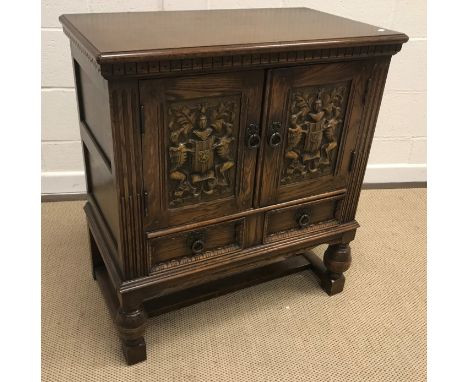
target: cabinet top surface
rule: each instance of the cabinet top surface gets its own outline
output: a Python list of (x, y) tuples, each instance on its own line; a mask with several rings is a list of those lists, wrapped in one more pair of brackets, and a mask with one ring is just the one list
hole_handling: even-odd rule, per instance
[(280, 8), (276, 9), (257, 9), (145, 12), (121, 13), (67, 14), (59, 18), (65, 30), (81, 43), (94, 55), (98, 62), (112, 62), (123, 61), (127, 58), (135, 58), (153, 56), (189, 55), (230, 51), (259, 51), (296, 47), (342, 46), (372, 44), (377, 43), (400, 44), (407, 41), (408, 37), (404, 34), (314, 10), (305, 8)]

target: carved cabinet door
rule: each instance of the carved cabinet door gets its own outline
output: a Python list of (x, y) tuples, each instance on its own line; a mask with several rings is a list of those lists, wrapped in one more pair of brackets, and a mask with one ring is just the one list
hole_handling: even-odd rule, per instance
[(144, 189), (146, 193), (145, 229), (160, 228), (214, 218), (252, 208), (257, 147), (260, 143), (259, 126), (264, 75), (261, 70), (241, 73), (214, 74), (140, 81), (140, 98), (144, 131), (142, 140)]
[(348, 174), (350, 173), (365, 100), (365, 91), (369, 77), (370, 62), (360, 62), (325, 64), (271, 70), (268, 77), (269, 93), (264, 130), (264, 141), (259, 204), (263, 206), (308, 197), (335, 190), (346, 188)]

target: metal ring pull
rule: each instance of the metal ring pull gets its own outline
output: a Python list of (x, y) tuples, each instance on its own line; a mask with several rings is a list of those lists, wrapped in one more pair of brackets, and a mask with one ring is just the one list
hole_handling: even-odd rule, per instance
[(259, 133), (259, 126), (257, 123), (253, 122), (247, 126), (247, 132), (246, 136), (247, 136), (246, 140), (246, 144), (249, 149), (255, 149), (259, 147), (261, 142), (261, 139)]
[(299, 217), (297, 223), (298, 221), (298, 225), (302, 228), (305, 228), (309, 226), (311, 223), (310, 215), (306, 213), (305, 213), (300, 216)]
[(193, 254), (199, 254), (203, 252), (205, 248), (204, 240), (198, 239), (194, 241), (191, 246), (191, 251), (192, 249)]
[(255, 133), (250, 135), (249, 135), (247, 139), (247, 147), (250, 149), (255, 149), (259, 147), (260, 143), (260, 138), (259, 134)]
[(270, 137), (269, 141), (269, 145), (273, 148), (274, 148), (280, 145), (282, 140), (281, 134), (278, 132), (274, 132)]
[(274, 148), (278, 147), (281, 143), (282, 142), (281, 127), (281, 122), (272, 122), (271, 126), (270, 127), (270, 135), (268, 143), (269, 143), (270, 147)]

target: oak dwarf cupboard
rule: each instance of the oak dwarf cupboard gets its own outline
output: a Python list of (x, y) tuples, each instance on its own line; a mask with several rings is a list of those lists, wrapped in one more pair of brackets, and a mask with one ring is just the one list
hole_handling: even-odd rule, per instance
[[(391, 56), (409, 39), (406, 35), (305, 8), (229, 10), (62, 15), (60, 19), (71, 46), (88, 194), (85, 210), (88, 224), (93, 276), (97, 279), (116, 322), (128, 365), (147, 359), (144, 332), (147, 315), (151, 316), (239, 288), (307, 268), (316, 273), (324, 290), (331, 295), (342, 291), (351, 259), (349, 242), (353, 240), (358, 227), (355, 214)], [(320, 244), (329, 244), (322, 261), (310, 249)]]

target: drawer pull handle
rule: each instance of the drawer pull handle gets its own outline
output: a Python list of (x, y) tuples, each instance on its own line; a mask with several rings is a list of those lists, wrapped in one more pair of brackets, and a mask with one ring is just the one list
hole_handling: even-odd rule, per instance
[(270, 129), (270, 133), (269, 142), (270, 147), (274, 148), (278, 147), (281, 143), (282, 141), (282, 137), (280, 132), (281, 128), (281, 122), (273, 122), (271, 125)]
[(191, 249), (194, 254), (199, 254), (203, 252), (205, 248), (204, 240), (198, 239), (194, 241), (191, 246)]
[(311, 222), (310, 215), (306, 213), (299, 216), (297, 223), (298, 222), (299, 227), (301, 228), (305, 228), (309, 226)]

